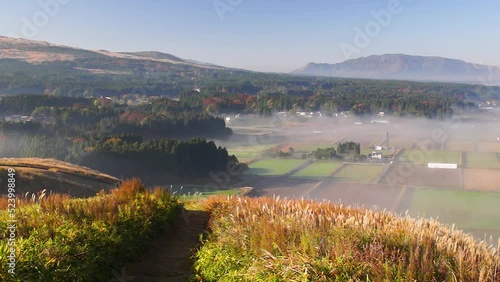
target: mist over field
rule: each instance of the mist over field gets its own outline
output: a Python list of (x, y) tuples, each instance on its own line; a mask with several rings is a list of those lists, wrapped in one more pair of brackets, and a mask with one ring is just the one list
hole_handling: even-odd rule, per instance
[[(243, 184), (254, 188), (253, 195), (325, 200), (348, 205), (395, 212), (403, 215), (408, 212), (413, 216), (432, 217), (464, 229), (479, 238), (496, 241), (500, 236), (500, 227), (497, 223), (499, 211), (495, 203), (499, 200), (500, 182), (500, 116), (498, 111), (483, 111), (485, 112), (457, 114), (451, 119), (441, 121), (422, 118), (388, 117), (374, 116), (368, 117), (318, 116), (306, 117), (277, 113), (268, 118), (244, 116), (228, 121), (234, 132), (230, 139), (218, 142), (228, 148), (229, 153), (237, 156), (241, 162), (249, 162), (250, 170), (244, 174)], [(361, 153), (368, 157), (354, 161), (347, 159), (319, 160), (312, 162), (316, 148), (337, 148), (338, 144), (350, 141), (361, 144)], [(369, 157), (376, 151), (382, 152), (383, 158), (379, 159)], [(438, 168), (430, 167), (433, 163)]]

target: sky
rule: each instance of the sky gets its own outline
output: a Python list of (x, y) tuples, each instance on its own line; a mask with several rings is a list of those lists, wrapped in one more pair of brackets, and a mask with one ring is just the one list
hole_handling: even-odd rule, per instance
[(94, 50), (102, 49), (112, 51), (158, 51), (172, 54), (179, 57), (231, 67), (268, 72), (289, 72), (310, 62), (323, 63), (338, 63), (344, 60), (377, 54), (400, 53), (413, 55), (438, 56), (461, 59), (469, 62), (500, 66), (500, 16), (500, 1), (494, 0), (471, 1), (461, 0), (304, 0), (70, 0), (0, 0), (0, 35), (47, 41), (52, 43)]

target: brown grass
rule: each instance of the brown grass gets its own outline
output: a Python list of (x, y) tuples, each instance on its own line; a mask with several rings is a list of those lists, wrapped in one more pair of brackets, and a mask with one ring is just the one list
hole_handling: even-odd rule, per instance
[(250, 281), (256, 277), (263, 281), (269, 280), (280, 281), (406, 281), (500, 281), (500, 258), (498, 250), (459, 231), (445, 227), (433, 220), (401, 218), (389, 213), (350, 208), (340, 205), (300, 200), (282, 200), (275, 198), (265, 198), (216, 197), (207, 199), (204, 206), (212, 213), (211, 226), (212, 233), (198, 254), (197, 266), (200, 277), (209, 281), (232, 281), (238, 277), (242, 281)]
[(25, 158), (0, 158), (0, 172), (4, 173), (0, 176), (6, 178), (5, 174), (8, 168), (13, 168), (16, 173), (16, 193), (34, 192), (47, 189), (47, 194), (54, 193), (69, 193), (73, 196), (80, 197), (89, 197), (94, 195), (100, 190), (115, 187), (121, 181), (114, 177), (85, 167), (79, 166), (53, 159)]

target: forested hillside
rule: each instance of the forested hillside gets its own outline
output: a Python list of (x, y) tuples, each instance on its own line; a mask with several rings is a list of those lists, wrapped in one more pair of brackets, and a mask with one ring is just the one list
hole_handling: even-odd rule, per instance
[(224, 169), (229, 162), (238, 165), (238, 160), (233, 156), (229, 156), (225, 148), (217, 147), (214, 143), (203, 138), (224, 138), (231, 135), (232, 131), (226, 127), (223, 119), (191, 108), (185, 108), (180, 105), (175, 111), (155, 106), (129, 106), (116, 104), (107, 99), (94, 99), (63, 97), (55, 97), (43, 95), (19, 95), (0, 99), (0, 108), (4, 121), (0, 121), (0, 157), (26, 157), (53, 158), (87, 166), (120, 177), (126, 177), (152, 175), (165, 175), (171, 179), (206, 176), (209, 172)]

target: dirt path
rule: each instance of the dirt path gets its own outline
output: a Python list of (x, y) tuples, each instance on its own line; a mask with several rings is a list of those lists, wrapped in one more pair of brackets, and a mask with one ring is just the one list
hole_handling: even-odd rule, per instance
[(195, 248), (199, 246), (199, 242), (200, 234), (204, 232), (210, 215), (206, 212), (188, 210), (179, 215), (177, 222), (172, 228), (155, 241), (146, 255), (144, 255), (142, 260), (128, 267), (124, 277), (115, 277), (115, 281), (154, 282), (164, 282), (189, 281), (193, 279), (192, 264), (191, 257)]

